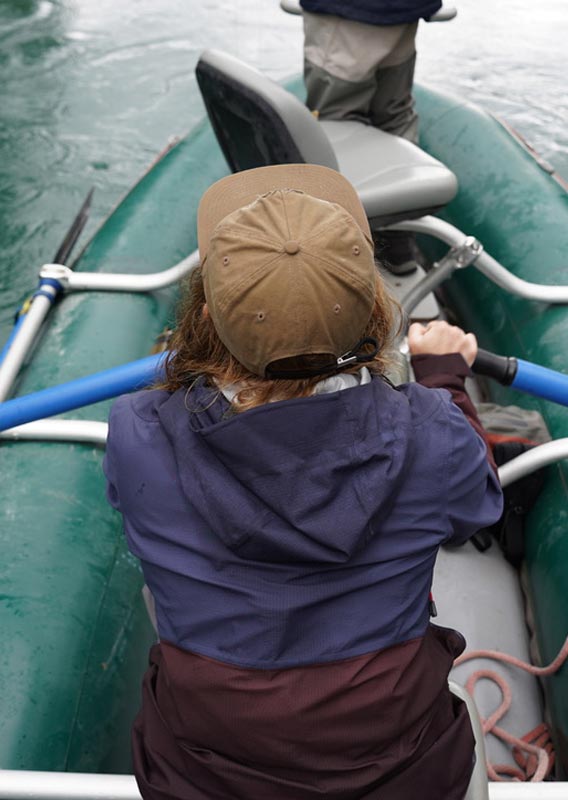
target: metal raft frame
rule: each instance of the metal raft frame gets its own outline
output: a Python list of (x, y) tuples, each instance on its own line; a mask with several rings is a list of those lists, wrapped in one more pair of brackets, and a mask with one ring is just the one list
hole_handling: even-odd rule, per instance
[[(0, 800), (142, 800), (134, 776), (79, 773), (0, 770)], [(489, 800), (567, 800), (568, 783), (517, 783), (489, 783)]]
[(33, 298), (29, 309), (19, 323), (10, 345), (0, 365), (0, 403), (8, 397), (20, 369), (57, 297), (61, 294), (77, 291), (142, 292), (156, 291), (174, 284), (190, 273), (199, 263), (199, 251), (194, 251), (179, 263), (168, 269), (155, 273), (138, 275), (134, 274), (78, 273), (63, 265), (47, 264), (42, 267), (39, 274), (39, 286)]
[[(82, 291), (126, 292), (150, 292), (172, 285), (188, 275), (199, 263), (199, 251), (194, 251), (179, 263), (165, 270), (148, 274), (94, 273), (75, 272), (63, 265), (49, 264), (42, 266), (39, 275), (39, 287), (25, 316), (21, 321), (0, 366), (0, 402), (6, 399), (27, 356), (58, 294)], [(506, 291), (524, 298), (552, 304), (568, 304), (568, 286), (555, 286), (529, 282), (515, 276), (485, 251), (473, 237), (469, 237), (453, 225), (433, 216), (425, 216), (418, 219), (400, 222), (387, 227), (391, 229), (410, 231), (429, 235), (447, 244), (454, 251), (453, 263), (446, 265), (444, 279), (449, 278), (454, 270), (475, 267), (487, 278)], [(102, 422), (46, 419), (15, 427), (0, 433), (0, 439), (17, 440), (71, 441), (105, 445), (107, 426)], [(498, 470), (503, 487), (542, 467), (568, 458), (568, 437), (536, 447), (504, 465)], [(452, 259), (451, 249), (444, 261)], [(431, 289), (439, 282), (433, 279)]]

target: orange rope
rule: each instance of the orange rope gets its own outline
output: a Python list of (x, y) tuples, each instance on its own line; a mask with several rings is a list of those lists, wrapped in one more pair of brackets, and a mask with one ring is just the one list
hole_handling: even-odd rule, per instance
[[(514, 736), (497, 725), (511, 706), (512, 698), (511, 690), (506, 680), (497, 672), (487, 669), (479, 669), (470, 676), (465, 687), (469, 694), (473, 697), (476, 683), (483, 678), (493, 681), (499, 688), (503, 699), (497, 709), (487, 718), (482, 720), (482, 727), (484, 735), (491, 733), (510, 745), (518, 768), (508, 765), (495, 765), (487, 762), (488, 777), (493, 781), (505, 781), (507, 776), (515, 781), (526, 781), (535, 782), (542, 781), (549, 775), (554, 763), (554, 754), (548, 728), (544, 723), (520, 738)], [(498, 661), (515, 666), (535, 676), (547, 676), (556, 672), (568, 658), (568, 636), (560, 651), (554, 660), (547, 667), (537, 667), (513, 656), (492, 650), (478, 650), (465, 653), (455, 660), (454, 667), (476, 658), (484, 658)]]

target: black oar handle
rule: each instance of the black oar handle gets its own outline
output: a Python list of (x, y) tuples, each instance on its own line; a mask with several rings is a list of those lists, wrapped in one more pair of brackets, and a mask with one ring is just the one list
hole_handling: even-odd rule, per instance
[(518, 366), (516, 358), (497, 355), (493, 353), (480, 348), (471, 369), (477, 374), (484, 375), (492, 378), (504, 385), (511, 385), (516, 375)]

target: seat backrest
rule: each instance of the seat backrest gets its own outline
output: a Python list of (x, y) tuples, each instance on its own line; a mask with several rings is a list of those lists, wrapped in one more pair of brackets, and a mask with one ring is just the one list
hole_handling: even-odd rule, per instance
[(208, 50), (201, 55), (196, 68), (197, 81), (213, 128), (226, 159), (233, 172), (251, 168), (286, 163), (311, 163), (326, 166), (338, 170), (337, 159), (327, 136), (309, 110), (294, 96), (278, 84), (236, 58), (217, 50)]

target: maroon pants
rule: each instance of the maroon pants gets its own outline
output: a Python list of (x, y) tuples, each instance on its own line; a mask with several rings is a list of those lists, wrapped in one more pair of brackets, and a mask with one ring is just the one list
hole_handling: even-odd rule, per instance
[[(305, 734), (302, 717), (292, 720), (291, 735), (282, 736), (281, 722), (272, 737), (265, 727), (252, 725), (250, 704), (244, 691), (236, 694), (234, 703), (215, 675), (219, 663), (187, 653), (167, 644), (153, 646), (143, 685), (143, 706), (133, 726), (134, 770), (143, 800), (322, 800), (415, 800), (463, 800), (473, 769), (474, 742), (466, 706), (449, 692), (445, 680), (427, 713), (412, 721), (399, 742), (394, 736), (385, 748), (382, 743), (389, 732), (389, 704), (391, 692), (384, 694), (385, 714), (376, 714), (377, 746), (360, 747), (362, 732), (354, 716), (353, 728), (330, 731), (334, 719), (322, 713), (321, 735)], [(177, 679), (196, 673), (217, 687), (198, 686), (192, 694), (176, 691)], [(425, 673), (413, 687), (413, 693), (428, 693), (432, 685), (440, 682)], [(202, 698), (219, 698), (219, 706), (210, 713)], [(432, 646), (439, 647), (439, 632), (432, 634)], [(335, 743), (333, 752), (326, 752), (327, 741)], [(409, 660), (410, 671), (421, 656)], [(338, 752), (337, 741), (346, 743)], [(349, 686), (344, 692), (349, 703)]]

